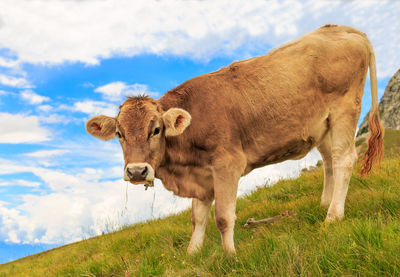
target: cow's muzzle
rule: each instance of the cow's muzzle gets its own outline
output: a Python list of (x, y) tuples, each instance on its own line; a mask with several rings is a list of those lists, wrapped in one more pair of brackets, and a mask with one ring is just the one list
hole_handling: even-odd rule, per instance
[(154, 170), (150, 164), (146, 163), (128, 163), (125, 169), (124, 175), (124, 179), (125, 181), (129, 181), (133, 184), (152, 184), (154, 180)]

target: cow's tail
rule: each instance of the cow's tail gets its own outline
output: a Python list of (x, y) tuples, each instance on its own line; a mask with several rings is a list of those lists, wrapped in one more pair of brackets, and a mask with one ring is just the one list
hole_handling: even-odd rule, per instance
[(377, 88), (377, 84), (376, 65), (374, 52), (372, 46), (368, 40), (368, 46), (370, 54), (369, 64), (370, 76), (371, 91), (372, 105), (369, 115), (369, 128), (370, 136), (368, 142), (368, 147), (363, 157), (362, 162), (361, 177), (369, 173), (374, 163), (378, 161), (378, 165), (382, 159), (383, 153), (383, 146), (384, 130), (383, 126), (380, 121), (378, 102)]

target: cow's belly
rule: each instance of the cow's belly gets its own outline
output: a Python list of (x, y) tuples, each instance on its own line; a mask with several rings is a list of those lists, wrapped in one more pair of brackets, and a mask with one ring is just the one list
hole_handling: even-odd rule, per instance
[(245, 173), (246, 174), (255, 168), (262, 167), (267, 165), (281, 162), (286, 160), (295, 159), (300, 159), (306, 155), (315, 145), (315, 138), (310, 137), (306, 140), (292, 140), (280, 145), (276, 145), (275, 147), (271, 147), (270, 149), (261, 155), (257, 155), (257, 158), (252, 157), (248, 163), (248, 167)]
[(276, 135), (273, 136), (269, 135), (255, 139), (256, 143), (247, 149), (246, 153), (247, 159), (247, 166), (243, 175), (248, 174), (251, 170), (271, 164), (278, 163), (287, 160), (295, 160), (300, 159), (307, 155), (307, 153), (321, 142), (328, 132), (328, 124), (327, 120), (321, 120), (321, 123), (312, 125), (312, 128), (299, 128), (299, 131), (288, 134)]

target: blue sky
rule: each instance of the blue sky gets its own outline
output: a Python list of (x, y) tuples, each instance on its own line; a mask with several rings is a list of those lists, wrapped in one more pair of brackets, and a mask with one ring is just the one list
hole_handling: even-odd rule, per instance
[[(62, 1), (10, 1), (0, 2), (0, 263), (53, 247), (117, 229), (122, 225), (167, 215), (187, 208), (191, 201), (175, 197), (163, 189), (159, 180), (152, 191), (144, 192), (142, 187), (135, 187), (122, 181), (122, 154), (117, 141), (103, 142), (86, 135), (84, 124), (89, 117), (100, 114), (114, 115), (125, 96), (147, 93), (156, 98), (189, 78), (216, 70), (234, 61), (266, 53), (271, 49), (327, 23), (352, 25), (367, 34), (375, 48), (378, 70), (378, 89), (381, 96), (389, 79), (400, 66), (399, 36), (400, 24), (400, 4), (389, 1), (353, 1), (349, 2), (331, 1), (252, 1), (245, 4), (241, 1), (160, 1), (118, 1), (104, 0)], [(320, 157), (313, 153), (301, 162), (291, 162), (258, 170), (241, 181), (240, 190), (242, 194), (279, 177), (292, 175), (306, 165), (314, 163)], [(370, 105), (370, 90), (367, 82), (361, 118), (368, 112)]]

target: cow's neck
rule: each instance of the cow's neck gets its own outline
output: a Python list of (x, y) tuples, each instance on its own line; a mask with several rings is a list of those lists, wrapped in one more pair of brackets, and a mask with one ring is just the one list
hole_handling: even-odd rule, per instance
[(164, 161), (156, 171), (156, 177), (161, 179), (165, 188), (171, 191), (176, 195), (183, 197), (196, 198), (203, 200), (212, 199), (213, 195), (213, 183), (211, 171), (209, 167), (198, 163), (195, 158), (196, 154), (196, 150), (188, 151), (190, 148), (183, 142), (182, 138), (168, 139), (167, 142)]

